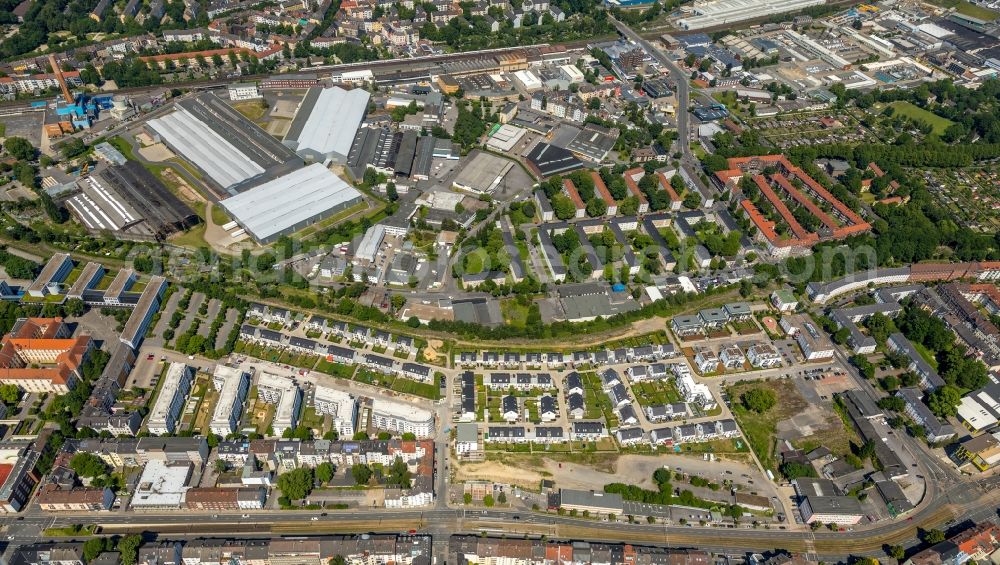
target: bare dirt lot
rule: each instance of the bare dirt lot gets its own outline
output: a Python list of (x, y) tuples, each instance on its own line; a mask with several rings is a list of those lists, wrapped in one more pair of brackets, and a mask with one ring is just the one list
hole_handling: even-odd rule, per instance
[[(735, 461), (704, 461), (701, 456), (688, 456), (668, 454), (649, 455), (585, 454), (566, 454), (562, 457), (552, 458), (539, 455), (503, 453), (490, 455), (491, 460), (458, 465), (456, 481), (475, 480), (488, 480), (516, 485), (531, 489), (537, 489), (542, 479), (554, 480), (558, 488), (570, 488), (588, 490), (602, 490), (605, 484), (616, 482), (639, 485), (645, 488), (655, 488), (652, 479), (653, 471), (663, 466), (712, 479), (725, 475), (727, 471), (737, 476), (747, 473), (758, 474), (756, 470)], [(566, 461), (570, 457), (588, 459), (588, 464)]]
[(172, 158), (176, 155), (171, 151), (162, 142), (145, 147), (141, 147), (139, 150), (140, 155), (149, 161), (156, 162), (161, 162)]

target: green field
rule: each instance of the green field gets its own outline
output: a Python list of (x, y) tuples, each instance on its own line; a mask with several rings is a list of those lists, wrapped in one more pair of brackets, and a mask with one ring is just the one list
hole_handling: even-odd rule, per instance
[(956, 12), (964, 15), (983, 20), (991, 21), (997, 18), (1000, 14), (996, 11), (974, 4), (965, 0), (932, 0), (932, 4), (947, 8), (955, 8)]
[(933, 133), (940, 136), (953, 122), (924, 109), (920, 108), (909, 102), (905, 101), (896, 101), (888, 105), (896, 112), (915, 121), (929, 124), (932, 128)]

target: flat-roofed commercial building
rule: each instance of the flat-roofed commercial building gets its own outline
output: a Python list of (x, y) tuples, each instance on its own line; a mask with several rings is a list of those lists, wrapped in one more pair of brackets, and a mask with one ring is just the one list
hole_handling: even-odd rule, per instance
[(588, 511), (592, 514), (613, 514), (620, 515), (623, 511), (623, 499), (620, 494), (568, 489), (560, 489), (560, 507), (566, 510)]
[(407, 404), (377, 398), (372, 401), (371, 414), (372, 424), (375, 428), (400, 433), (411, 433), (420, 439), (432, 436), (435, 430), (434, 416), (433, 412)]
[(320, 163), (315, 163), (265, 183), (220, 202), (247, 233), (260, 243), (268, 243), (280, 237), (304, 228), (361, 202), (361, 194)]
[(370, 94), (362, 89), (347, 90), (337, 87), (330, 88), (313, 88), (308, 91), (298, 109), (283, 143), (304, 158), (316, 162), (324, 162), (328, 160), (341, 164), (346, 162), (359, 127), (367, 112)]
[(130, 504), (134, 510), (163, 510), (180, 508), (183, 502), (194, 467), (191, 462), (170, 463), (157, 459), (152, 459), (146, 463), (140, 476), (138, 485), (132, 497)]
[(147, 428), (149, 433), (157, 435), (172, 434), (176, 429), (176, 425), (191, 387), (194, 372), (193, 368), (179, 362), (174, 362), (169, 365), (157, 398), (150, 413)]
[(824, 0), (712, 0), (705, 2), (699, 2), (692, 5), (691, 10), (693, 14), (677, 21), (678, 25), (683, 29), (688, 30), (700, 29), (734, 23), (788, 12), (801, 10), (808, 7), (822, 4)]
[(249, 375), (241, 370), (223, 365), (217, 365), (212, 378), (214, 388), (220, 393), (210, 425), (210, 429), (213, 433), (224, 437), (236, 431), (243, 409), (249, 387)]
[(65, 280), (74, 267), (73, 261), (68, 253), (56, 253), (49, 260), (39, 275), (27, 289), (27, 294), (32, 297), (38, 298), (42, 298), (51, 293), (56, 287), (60, 283)]
[(831, 480), (825, 479), (799, 478), (792, 482), (799, 500), (799, 507), (802, 518), (807, 523), (812, 523), (818, 521), (825, 524), (832, 523), (844, 525), (851, 525), (856, 524), (861, 520), (863, 513), (860, 503), (856, 497), (843, 495)]
[(966, 428), (973, 433), (977, 433), (992, 427), (1000, 421), (1000, 384), (990, 384), (983, 388), (972, 392), (963, 397), (957, 412), (959, 419)]

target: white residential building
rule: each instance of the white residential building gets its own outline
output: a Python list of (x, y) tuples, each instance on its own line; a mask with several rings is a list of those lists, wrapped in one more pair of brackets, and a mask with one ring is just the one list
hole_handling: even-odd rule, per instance
[(768, 343), (758, 343), (747, 349), (747, 357), (753, 367), (762, 368), (768, 368), (780, 366), (782, 363), (782, 359), (781, 355), (775, 347)]
[(693, 375), (685, 364), (679, 363), (673, 366), (675, 377), (675, 383), (679, 392), (683, 395), (686, 402), (698, 404), (704, 409), (709, 410), (715, 408), (717, 404), (708, 386), (702, 383), (695, 382)]
[(356, 431), (356, 425), (358, 414), (358, 403), (356, 398), (345, 392), (327, 387), (317, 385), (313, 397), (315, 410), (318, 415), (332, 415), (334, 428), (339, 437), (347, 439), (353, 437)]
[(426, 438), (432, 436), (435, 430), (434, 416), (432, 412), (411, 405), (375, 398), (372, 403), (371, 414), (372, 424), (375, 428), (400, 433), (412, 433), (418, 438)]
[(265, 371), (260, 374), (257, 383), (257, 399), (264, 403), (276, 405), (276, 409), (271, 425), (274, 435), (281, 437), (286, 430), (296, 428), (302, 399), (302, 391), (291, 379), (272, 374)]
[(248, 374), (239, 369), (221, 365), (217, 365), (212, 378), (214, 388), (220, 393), (210, 425), (211, 432), (224, 437), (235, 432), (241, 417), (249, 388), (250, 379)]
[(150, 413), (147, 428), (150, 434), (159, 435), (174, 433), (179, 418), (187, 396), (190, 391), (194, 373), (193, 368), (181, 363), (171, 363), (168, 368), (157, 398)]

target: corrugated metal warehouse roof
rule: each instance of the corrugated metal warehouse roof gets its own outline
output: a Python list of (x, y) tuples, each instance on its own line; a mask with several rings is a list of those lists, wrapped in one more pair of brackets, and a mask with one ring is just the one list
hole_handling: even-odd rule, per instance
[(259, 241), (265, 242), (299, 229), (359, 202), (361, 194), (321, 164), (316, 163), (253, 188), (236, 196), (222, 201), (222, 205), (246, 231)]
[(234, 146), (184, 108), (178, 107), (174, 113), (149, 121), (149, 126), (162, 137), (165, 142), (206, 173), (224, 189), (264, 173), (265, 169), (245, 156)]
[(318, 161), (328, 158), (343, 162), (350, 152), (355, 136), (367, 111), (370, 94), (362, 89), (345, 90), (338, 87), (312, 89), (307, 93), (285, 138), (285, 143), (300, 154)]

